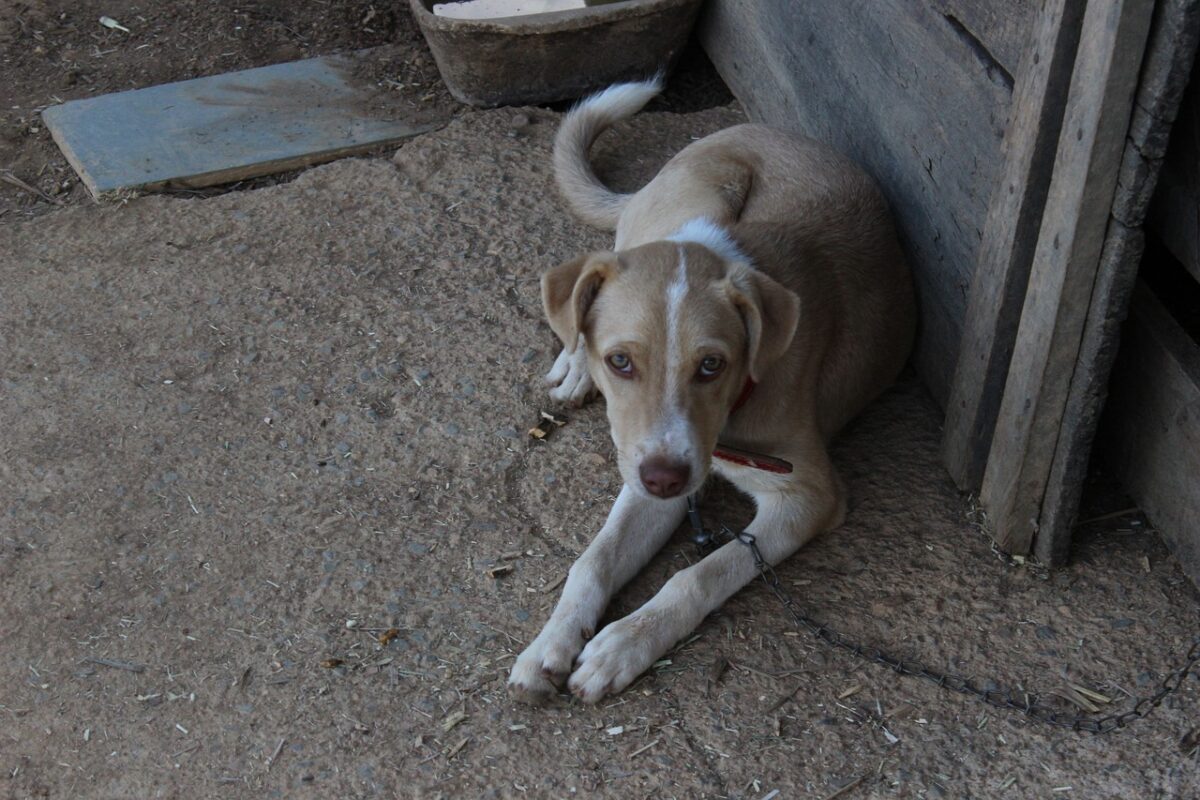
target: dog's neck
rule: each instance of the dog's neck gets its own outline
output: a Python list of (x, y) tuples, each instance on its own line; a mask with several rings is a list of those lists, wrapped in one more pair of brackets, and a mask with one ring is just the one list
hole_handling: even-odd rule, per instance
[[(719, 442), (713, 452), (713, 457), (736, 464), (778, 474), (790, 474), (793, 470), (793, 465), (787, 461), (767, 455), (737, 448)], [(742, 389), (730, 410), (730, 416), (747, 404), (757, 384), (748, 376)]]

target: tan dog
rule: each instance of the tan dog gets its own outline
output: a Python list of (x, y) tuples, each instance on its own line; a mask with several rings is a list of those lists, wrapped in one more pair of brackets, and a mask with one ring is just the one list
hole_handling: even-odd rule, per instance
[[(554, 268), (542, 278), (543, 301), (551, 326), (565, 347), (549, 376), (556, 399), (581, 403), (596, 386), (604, 395), (624, 487), (603, 528), (572, 568), (551, 619), (514, 664), (508, 686), (518, 697), (536, 702), (552, 695), (565, 679), (571, 692), (590, 703), (621, 690), (757, 574), (750, 548), (733, 541), (670, 579), (655, 597), (629, 616), (596, 630), (609, 598), (659, 550), (684, 518), (687, 498), (713, 470), (755, 498), (758, 512), (748, 528), (767, 562), (777, 563), (844, 518), (845, 496), (825, 449), (829, 438), (894, 380), (909, 354), (916, 321), (911, 281), (887, 208), (875, 184), (855, 165), (820, 143), (760, 125), (739, 125), (695, 142), (676, 155), (647, 186), (631, 196), (612, 193), (593, 174), (586, 156), (597, 135), (614, 122), (633, 114), (661, 89), (657, 82), (616, 85), (582, 103), (567, 116), (555, 142), (554, 163), (559, 187), (578, 217), (616, 232), (615, 252), (593, 253)], [(720, 444), (784, 459), (795, 466), (787, 475), (712, 456)]]

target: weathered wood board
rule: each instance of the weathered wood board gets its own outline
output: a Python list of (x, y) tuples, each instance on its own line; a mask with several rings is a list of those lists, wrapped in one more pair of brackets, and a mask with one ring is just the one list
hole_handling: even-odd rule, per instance
[(1002, 177), (993, 190), (973, 275), (958, 360), (947, 405), (943, 444), (944, 463), (961, 490), (976, 491), (982, 480), (1007, 374), (1047, 196), (1086, 0), (1047, 0), (1039, 13), (1032, 39), (1021, 61), (1015, 85), (1011, 118), (1004, 142), (1004, 167)]
[(1098, 443), (1105, 463), (1119, 476), (1132, 496), (1159, 530), (1192, 580), (1200, 585), (1200, 369), (1200, 347), (1179, 326), (1147, 287), (1140, 284), (1135, 293), (1131, 315), (1125, 328)]
[(1065, 562), (1099, 419), (1106, 401), (1111, 373), (1145, 241), (1143, 226), (1187, 81), (1193, 69), (1200, 35), (1200, 0), (1158, 0), (1139, 76), (1139, 87), (1127, 136), (1101, 260), (1055, 446), (1049, 477), (1036, 526), (1035, 555), (1043, 562), (1054, 566)]
[(429, 122), (407, 118), (378, 98), (381, 93), (354, 77), (355, 57), (333, 55), (79, 100), (47, 108), (42, 115), (54, 138), (91, 193), (97, 198), (126, 190), (150, 190), (166, 187), (199, 187), (234, 181), (329, 160), (395, 142), (433, 127)]
[(948, 21), (961, 27), (960, 34), (978, 40), (977, 57), (985, 61), (992, 61), (1009, 76), (1010, 85), (1018, 70), (1021, 60), (1028, 47), (1032, 20), (1038, 11), (1038, 3), (1031, 0), (929, 0), (930, 7)]
[[(700, 19), (699, 37), (722, 76), (753, 117), (828, 141), (864, 165), (881, 185), (895, 213), (916, 277), (922, 321), (914, 361), (938, 402), (946, 403), (957, 353), (977, 251), (991, 193), (1002, 171), (1001, 144), (1008, 121), (1014, 55), (1028, 35), (1036, 4), (1010, 1), (993, 5), (971, 0), (842, 0), (838, 2), (796, 3), (785, 0), (712, 0)], [(1000, 49), (1007, 64), (990, 52), (988, 47)]]
[(1086, 10), (1052, 178), (1017, 336), (980, 495), (997, 543), (1008, 552), (1029, 553), (1041, 513), (1073, 377), (1077, 367), (1112, 206), (1142, 60), (1154, 7), (1154, 0), (1092, 0)]

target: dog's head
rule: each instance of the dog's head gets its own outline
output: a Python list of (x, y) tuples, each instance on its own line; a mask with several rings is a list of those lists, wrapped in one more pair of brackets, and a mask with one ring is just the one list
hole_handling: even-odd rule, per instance
[(711, 454), (732, 407), (749, 379), (755, 382), (790, 346), (799, 319), (799, 300), (794, 293), (752, 267), (731, 247), (723, 253), (694, 242), (660, 241), (619, 253), (603, 252), (583, 256), (552, 269), (542, 279), (543, 300), (550, 325), (570, 352), (583, 333), (591, 376), (604, 394), (621, 475), (628, 485), (664, 499), (690, 493), (702, 484), (710, 468)]

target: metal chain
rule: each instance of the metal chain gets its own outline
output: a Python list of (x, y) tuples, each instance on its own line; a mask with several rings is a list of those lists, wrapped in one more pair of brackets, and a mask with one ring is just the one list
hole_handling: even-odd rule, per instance
[[(1098, 717), (1086, 714), (1067, 714), (1040, 702), (1039, 695), (1005, 689), (990, 689), (979, 686), (975, 679), (930, 668), (918, 661), (894, 656), (879, 648), (856, 641), (805, 614), (783, 587), (773, 568), (761, 555), (754, 536), (745, 531), (737, 533), (722, 525), (719, 534), (726, 541), (738, 541), (749, 548), (762, 580), (779, 600), (798, 628), (805, 630), (829, 646), (847, 651), (863, 659), (883, 665), (902, 675), (919, 677), (951, 691), (970, 696), (996, 708), (1018, 712), (1040, 722), (1081, 732), (1103, 734), (1124, 728), (1132, 722), (1148, 715), (1162, 703), (1167, 696), (1177, 691), (1200, 662), (1200, 638), (1192, 644), (1181, 666), (1167, 675), (1153, 694), (1138, 699), (1128, 711)], [(718, 542), (718, 537), (704, 528), (694, 498), (688, 498), (688, 513), (694, 531), (693, 540), (703, 551), (712, 551)]]

